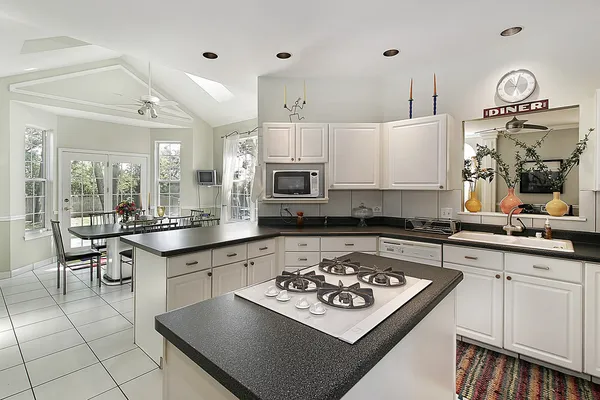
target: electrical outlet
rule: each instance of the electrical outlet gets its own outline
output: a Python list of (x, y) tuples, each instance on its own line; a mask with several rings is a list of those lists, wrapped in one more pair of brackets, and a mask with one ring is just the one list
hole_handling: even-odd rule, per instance
[(441, 218), (448, 218), (448, 219), (452, 218), (452, 214), (453, 210), (452, 208), (441, 208)]
[(382, 207), (380, 206), (376, 206), (374, 207), (373, 208), (373, 212), (376, 213), (382, 213)]

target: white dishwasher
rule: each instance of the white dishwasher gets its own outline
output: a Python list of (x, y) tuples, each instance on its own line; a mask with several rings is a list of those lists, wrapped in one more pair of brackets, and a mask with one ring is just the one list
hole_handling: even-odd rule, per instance
[(430, 265), (440, 267), (442, 267), (442, 248), (441, 244), (436, 244), (398, 239), (384, 238), (380, 238), (379, 243), (379, 255), (383, 257), (387, 257), (395, 259)]

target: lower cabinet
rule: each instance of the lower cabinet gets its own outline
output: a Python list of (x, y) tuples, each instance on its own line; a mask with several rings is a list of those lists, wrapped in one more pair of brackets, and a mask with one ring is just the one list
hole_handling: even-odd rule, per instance
[(444, 263), (444, 268), (456, 269), (463, 272), (463, 280), (456, 289), (457, 334), (498, 347), (503, 347), (503, 307), (504, 293), (503, 272), (449, 263)]
[(212, 286), (211, 269), (167, 279), (167, 311), (169, 311), (209, 299), (211, 295)]
[(533, 358), (576, 371), (582, 372), (582, 317), (583, 313), (582, 298), (582, 285), (506, 272), (505, 291), (504, 348)]
[(247, 286), (247, 261), (229, 264), (213, 268), (212, 273), (212, 298)]
[(585, 288), (585, 314), (584, 318), (585, 334), (584, 333), (585, 341), (584, 347), (585, 365), (584, 372), (594, 376), (600, 378), (600, 264), (585, 264), (585, 280), (584, 284)]
[(277, 263), (277, 259), (275, 254), (259, 257), (248, 260), (248, 265), (247, 284), (250, 285), (263, 282), (275, 278), (279, 273)]

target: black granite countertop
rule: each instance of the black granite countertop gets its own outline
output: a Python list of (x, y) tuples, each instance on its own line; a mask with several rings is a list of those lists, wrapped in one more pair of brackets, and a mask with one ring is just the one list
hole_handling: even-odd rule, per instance
[[(450, 244), (460, 246), (485, 248), (495, 250), (593, 262), (600, 262), (600, 243), (577, 241), (573, 239), (574, 253), (523, 248), (494, 244), (463, 241), (454, 240), (445, 235), (407, 230), (403, 228), (391, 226), (371, 226), (367, 227), (345, 226), (333, 226), (325, 227), (321, 226), (307, 227), (299, 229), (294, 226), (272, 227), (260, 226), (254, 223), (241, 223), (210, 227), (197, 228), (133, 235), (120, 238), (123, 242), (140, 248), (159, 256), (166, 257), (256, 240), (280, 236), (341, 236), (345, 235), (358, 236), (379, 236), (441, 244)], [(595, 239), (597, 235), (589, 235)]]
[[(240, 399), (281, 400), (338, 400), (388, 353), (397, 344), (438, 304), (461, 282), (463, 276), (460, 271), (439, 268), (397, 260), (388, 260), (392, 265), (404, 271), (407, 275), (432, 280), (430, 285), (356, 343), (351, 345), (286, 317), (231, 294), (225, 295), (157, 316), (155, 324), (156, 330), (209, 374)], [(379, 257), (360, 253), (352, 253), (351, 258), (367, 265), (376, 264)]]

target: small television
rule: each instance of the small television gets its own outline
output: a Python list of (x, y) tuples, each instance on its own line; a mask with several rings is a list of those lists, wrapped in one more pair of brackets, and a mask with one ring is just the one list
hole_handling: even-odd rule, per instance
[[(521, 174), (520, 187), (520, 193), (525, 193), (548, 194), (553, 193), (553, 189), (551, 183), (545, 174), (535, 171), (528, 171)], [(559, 159), (552, 160), (542, 160), (548, 167), (552, 176), (552, 179), (558, 179), (558, 171), (562, 164), (563, 160)], [(532, 162), (525, 162), (524, 167), (528, 169), (536, 165)], [(564, 189), (564, 185), (561, 185), (559, 192), (562, 194)]]
[(196, 170), (196, 180), (198, 185), (203, 186), (214, 186), (218, 185), (217, 178), (217, 171), (215, 170)]

